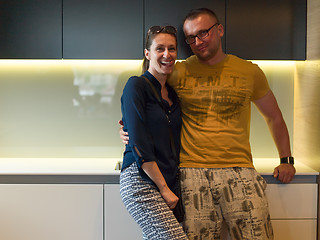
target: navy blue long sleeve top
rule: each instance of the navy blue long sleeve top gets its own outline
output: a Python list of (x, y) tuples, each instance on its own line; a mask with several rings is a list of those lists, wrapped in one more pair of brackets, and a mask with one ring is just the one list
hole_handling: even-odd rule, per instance
[[(123, 158), (122, 170), (126, 168), (136, 161), (141, 175), (145, 179), (151, 180), (141, 168), (143, 163), (154, 161), (156, 162), (170, 189), (173, 190), (176, 185), (176, 176), (178, 169), (178, 163), (173, 154), (170, 142), (170, 136), (169, 127), (171, 130), (174, 141), (176, 150), (176, 156), (179, 157), (181, 121), (181, 110), (179, 104), (178, 98), (174, 90), (168, 84), (167, 86), (169, 97), (173, 103), (170, 107), (168, 102), (162, 99), (165, 111), (158, 102), (151, 87), (143, 77), (134, 76), (129, 79), (124, 88), (121, 100), (121, 104), (122, 118), (124, 126), (124, 131), (127, 131), (129, 135), (129, 142), (126, 146)], [(161, 98), (161, 85), (155, 77), (147, 71), (143, 75), (148, 78), (155, 87)]]

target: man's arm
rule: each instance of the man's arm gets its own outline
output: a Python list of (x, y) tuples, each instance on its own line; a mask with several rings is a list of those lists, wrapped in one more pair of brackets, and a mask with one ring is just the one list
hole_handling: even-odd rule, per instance
[(124, 144), (128, 144), (129, 143), (129, 139), (128, 132), (126, 132), (123, 130), (124, 124), (123, 126), (123, 122), (124, 121), (120, 120), (118, 122), (120, 126), (120, 128), (119, 132), (120, 138)]
[[(279, 108), (276, 100), (271, 90), (265, 95), (265, 96), (253, 102), (257, 107), (265, 119), (271, 132), (273, 138), (275, 142), (280, 158), (287, 157), (291, 156), (290, 143), (288, 131), (281, 112)], [(293, 178), (296, 171), (293, 165), (289, 164), (281, 164), (275, 168), (274, 173), (274, 177), (279, 179), (282, 183), (289, 183)]]

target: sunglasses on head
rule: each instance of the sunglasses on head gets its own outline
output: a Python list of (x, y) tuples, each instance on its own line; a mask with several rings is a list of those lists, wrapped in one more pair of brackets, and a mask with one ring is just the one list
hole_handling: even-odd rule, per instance
[(161, 33), (165, 33), (172, 34), (176, 35), (177, 31), (178, 30), (174, 27), (169, 25), (167, 26), (154, 26), (150, 27), (148, 32), (154, 34)]

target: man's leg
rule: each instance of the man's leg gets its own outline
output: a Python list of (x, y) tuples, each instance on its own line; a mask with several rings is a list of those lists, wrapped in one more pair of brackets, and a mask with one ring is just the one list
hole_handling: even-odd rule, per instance
[(192, 240), (198, 239), (205, 240), (221, 239), (222, 216), (219, 205), (215, 201), (214, 192), (210, 188), (210, 179), (208, 179), (208, 169), (182, 168), (181, 171), (181, 181), (182, 199), (185, 209), (186, 214), (184, 224), (183, 222), (184, 229), (189, 239)]
[(242, 239), (259, 240), (273, 239), (273, 233), (270, 218), (267, 199), (265, 195), (266, 182), (254, 169), (248, 168), (229, 168), (225, 169), (222, 169), (220, 173), (217, 173), (224, 185), (223, 189), (221, 189), (222, 195), (221, 194), (220, 204), (222, 208), (223, 215), (229, 227), (230, 234), (232, 238), (238, 240)]

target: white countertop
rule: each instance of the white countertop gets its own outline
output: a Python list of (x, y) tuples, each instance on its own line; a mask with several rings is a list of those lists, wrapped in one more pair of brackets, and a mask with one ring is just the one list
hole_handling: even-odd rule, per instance
[[(0, 158), (0, 175), (51, 175), (119, 175), (119, 170), (115, 170), (116, 162), (123, 160), (119, 158)], [(254, 160), (254, 164), (258, 172), (263, 175), (272, 175), (273, 170), (279, 163), (279, 159), (267, 158), (258, 158)], [(295, 161), (295, 166), (297, 170), (297, 175), (318, 175), (320, 173), (298, 161)]]
[(122, 159), (119, 158), (0, 158), (0, 175), (3, 174), (25, 174), (30, 175), (42, 174), (55, 175), (118, 175), (120, 171), (115, 169), (116, 163)]
[[(255, 167), (260, 174), (265, 175), (272, 175), (273, 173), (274, 168), (279, 165), (280, 161), (278, 158), (257, 158), (253, 160), (254, 164)], [(299, 161), (295, 160), (295, 164), (294, 165), (296, 169), (296, 175), (319, 175), (319, 172), (302, 163)]]

